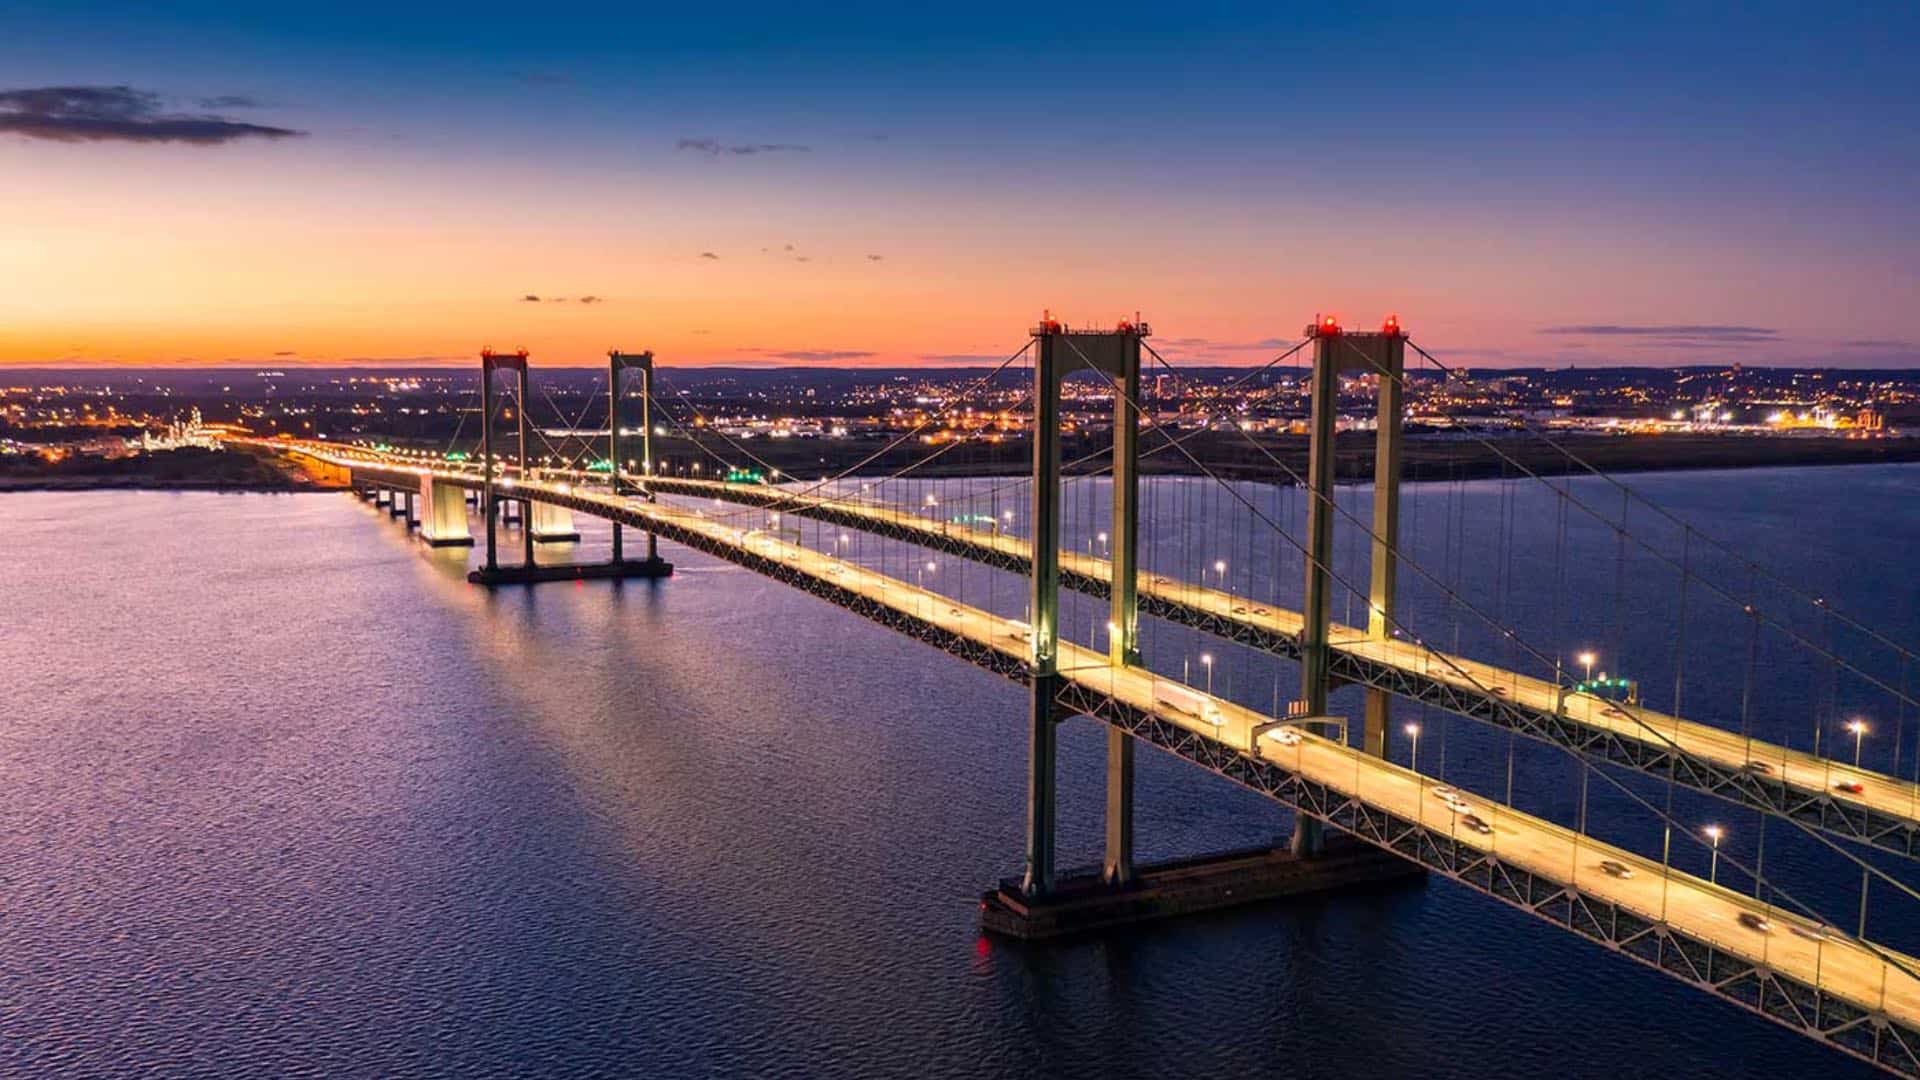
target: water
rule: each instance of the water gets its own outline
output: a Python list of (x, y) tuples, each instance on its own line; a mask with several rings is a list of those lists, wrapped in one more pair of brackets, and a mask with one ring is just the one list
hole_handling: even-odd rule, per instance
[[(484, 592), (463, 582), (468, 552), (428, 550), (348, 497), (100, 493), (9, 495), (0, 607), (0, 1074), (26, 1076), (1296, 1076), (1869, 1075), (1846, 1058), (1447, 882), (1183, 920), (1124, 937), (1033, 949), (981, 938), (975, 924), (978, 891), (1018, 867), (1024, 794), (1024, 691), (790, 589), (674, 547), (675, 579)], [(1920, 469), (1896, 467), (1637, 478), (1666, 503), (1769, 547), (1774, 559), (1910, 641), (1920, 621), (1910, 579), (1888, 570), (1915, 528)], [(1139, 840), (1148, 859), (1267, 840), (1288, 828), (1283, 810), (1151, 751), (1139, 758)], [(1103, 733), (1081, 720), (1063, 730), (1062, 861), (1098, 859)], [(1421, 762), (1449, 747), (1451, 769), (1497, 784), (1507, 738), (1428, 715)], [(1249, 591), (1297, 588), (1287, 554), (1230, 529)], [(946, 560), (937, 571), (956, 594), (1018, 608), (1018, 583)], [(1271, 676), (1261, 659), (1220, 649), (1220, 689), (1265, 705)], [(1573, 812), (1550, 749), (1520, 750), (1540, 811)], [(1430, 492), (1417, 548), (1429, 550), (1444, 499), (1527, 499), (1486, 483)], [(1225, 515), (1168, 480), (1154, 482), (1155, 512)], [(1552, 548), (1551, 515), (1516, 513), (1516, 546)], [(1195, 648), (1178, 631), (1154, 630), (1147, 647), (1164, 670)], [(1507, 585), (1525, 597), (1553, 572), (1523, 559)], [(1620, 649), (1652, 656), (1658, 629), (1628, 623)], [(1831, 886), (1831, 866), (1791, 847), (1781, 859)], [(1514, 600), (1510, 614), (1546, 637), (1552, 616)], [(1814, 545), (1792, 539), (1810, 513), (1826, 525)], [(867, 562), (910, 557), (861, 543)], [(1278, 516), (1296, 494), (1263, 491)], [(588, 555), (606, 540), (588, 521)]]

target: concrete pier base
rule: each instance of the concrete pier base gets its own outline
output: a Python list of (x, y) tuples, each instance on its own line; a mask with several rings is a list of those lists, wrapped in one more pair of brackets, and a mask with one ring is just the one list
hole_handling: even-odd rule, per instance
[(1134, 881), (1118, 888), (1103, 883), (1099, 869), (1060, 878), (1049, 893), (1035, 901), (1025, 899), (1018, 880), (1007, 879), (981, 897), (980, 925), (991, 932), (1025, 940), (1046, 940), (1292, 896), (1385, 885), (1425, 878), (1426, 870), (1411, 861), (1343, 836), (1328, 836), (1324, 854), (1302, 859), (1283, 847), (1252, 849), (1136, 868)]
[(672, 575), (673, 565), (658, 558), (646, 560), (624, 560), (619, 562), (522, 566), (502, 566), (489, 570), (483, 567), (469, 571), (469, 583), (491, 586), (563, 581), (640, 578), (664, 578)]
[(432, 547), (459, 546), (472, 546), (474, 540), (469, 529), (465, 509), (466, 491), (451, 484), (427, 476), (422, 478), (421, 498), (424, 504), (425, 512), (421, 520), (420, 536)]
[(542, 502), (532, 504), (531, 524), (534, 543), (578, 543), (581, 537), (575, 526), (572, 511), (565, 507)]

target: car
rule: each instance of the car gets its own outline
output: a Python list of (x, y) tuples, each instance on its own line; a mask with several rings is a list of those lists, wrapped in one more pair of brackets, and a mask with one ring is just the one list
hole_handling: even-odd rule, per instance
[(1232, 609), (1232, 613), (1239, 615), (1243, 615), (1248, 614), (1248, 609), (1244, 606), (1234, 606)]
[(1742, 912), (1738, 917), (1738, 921), (1742, 926), (1760, 933), (1770, 933), (1772, 929), (1771, 921), (1759, 913), (1751, 912)]
[(1765, 762), (1757, 761), (1747, 761), (1743, 767), (1744, 770), (1755, 774), (1768, 775), (1773, 773), (1773, 767)]
[(1298, 746), (1303, 742), (1300, 730), (1294, 727), (1282, 726), (1274, 730), (1274, 737), (1282, 746)]
[(1624, 880), (1633, 878), (1635, 874), (1633, 868), (1617, 860), (1608, 859), (1600, 861), (1599, 865), (1602, 871), (1612, 877)]
[(1456, 796), (1444, 800), (1444, 804), (1454, 813), (1460, 815), (1472, 815), (1474, 810), (1473, 805)]
[(1832, 941), (1837, 934), (1829, 927), (1824, 925), (1806, 926), (1795, 923), (1789, 923), (1789, 931), (1799, 937), (1818, 942)]
[(1602, 715), (1610, 718), (1621, 719), (1626, 718), (1627, 714), (1623, 711), (1614, 707), (1608, 706), (1601, 710)]
[(1861, 782), (1854, 780), (1844, 780), (1834, 783), (1835, 790), (1858, 796), (1864, 792), (1864, 786)]
[(1155, 577), (1151, 579), (1151, 584), (1155, 586), (1165, 586), (1171, 583), (1169, 579), (1164, 577)]
[(1445, 801), (1451, 801), (1459, 797), (1457, 789), (1447, 785), (1437, 785), (1431, 789), (1431, 794)]
[(1467, 813), (1458, 818), (1459, 823), (1465, 827), (1481, 835), (1492, 835), (1493, 829), (1484, 820), (1472, 813)]
[(1508, 697), (1509, 691), (1504, 687), (1495, 685), (1488, 688), (1490, 693), (1496, 696)]

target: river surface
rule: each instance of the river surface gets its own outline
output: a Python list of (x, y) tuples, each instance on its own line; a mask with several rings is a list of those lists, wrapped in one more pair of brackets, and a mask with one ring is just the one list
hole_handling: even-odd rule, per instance
[[(1020, 867), (1024, 797), (1024, 690), (794, 590), (668, 544), (672, 580), (485, 591), (463, 581), (471, 552), (430, 549), (347, 495), (103, 493), (6, 495), (0, 600), (0, 1076), (1246, 1077), (1866, 1076), (1866, 1067), (1445, 880), (1193, 918), (1107, 938), (1034, 948), (982, 937), (976, 923), (979, 891)], [(1664, 708), (1678, 684), (1718, 722), (1804, 745), (1862, 708), (1873, 712), (1867, 765), (1913, 773), (1918, 723), (1887, 698), (1793, 658), (1782, 633), (1750, 650), (1743, 621), (1592, 522), (1560, 528), (1552, 493), (1487, 481), (1426, 487), (1409, 495), (1408, 542), (1434, 579), (1402, 587), (1409, 624), (1436, 641), (1489, 642), (1441, 593), (1456, 585), (1554, 651), (1597, 646)], [(1633, 485), (1909, 646), (1920, 636), (1920, 595), (1907, 564), (1920, 531), (1920, 466), (1636, 476)], [(1588, 785), (1595, 831), (1657, 854), (1662, 826), (1630, 797), (1666, 798), (1656, 782), (1588, 780), (1558, 752), (1413, 708), (1421, 765), (1500, 798), (1512, 751), (1520, 806), (1572, 822)], [(1220, 579), (1262, 601), (1297, 603), (1299, 562), (1247, 509), (1293, 528), (1299, 493), (1241, 485), (1247, 504), (1169, 478), (1150, 482), (1146, 564), (1162, 573), (1230, 563)], [(1271, 841), (1290, 827), (1285, 810), (1150, 750), (1140, 755), (1138, 838), (1147, 859)], [(1221, 691), (1262, 707), (1290, 695), (1290, 668), (1149, 626), (1148, 660), (1201, 682), (1201, 650)], [(1082, 719), (1063, 728), (1061, 862), (1098, 861), (1104, 734)], [(802, 538), (1018, 615), (1019, 580), (803, 525)], [(1803, 837), (1770, 835), (1765, 860), (1852, 925), (1859, 874)], [(1727, 822), (1729, 862), (1758, 855), (1753, 816), (1681, 793), (1674, 814)], [(1919, 904), (1875, 896), (1873, 934), (1912, 948)], [(1105, 492), (1084, 481), (1067, 542), (1094, 545)], [(950, 502), (1002, 497), (989, 481), (929, 490)], [(1711, 853), (1676, 839), (1674, 862), (1703, 873)], [(606, 529), (583, 521), (582, 558), (604, 554)], [(1686, 641), (1659, 615), (1687, 593)], [(1597, 504), (1618, 495), (1594, 480), (1572, 489)], [(1342, 537), (1344, 574), (1366, 554)], [(1688, 572), (1716, 572), (1695, 545)]]

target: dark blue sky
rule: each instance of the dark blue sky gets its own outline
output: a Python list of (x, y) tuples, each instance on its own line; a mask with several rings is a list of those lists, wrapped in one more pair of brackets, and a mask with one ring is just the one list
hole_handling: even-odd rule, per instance
[[(1009, 286), (967, 313), (986, 320), (1049, 280), (1021, 248), (1038, 238), (1076, 267), (1052, 301), (1160, 309), (1213, 340), (1266, 335), (1326, 305), (1369, 317), (1396, 306), (1487, 360), (1559, 357), (1573, 341), (1538, 334), (1551, 325), (1760, 325), (1791, 345), (1769, 357), (1797, 361), (1856, 339), (1852, 359), (1896, 363), (1920, 333), (1907, 304), (1920, 273), (1916, 170), (1920, 160), (1920, 88), (1911, 57), (1920, 6), (1691, 5), (1345, 9), (1005, 6), (516, 5), (337, 4), (300, 10), (115, 3), (11, 5), (0, 19), (0, 89), (125, 86), (156, 95), (153, 116), (205, 115), (304, 134), (204, 147), (0, 137), (0, 177), (10, 193), (63, 186), (130, 216), (176, 221), (195, 186), (267, 217), (270, 191), (296, 221), (329, 221), (355, 199), (374, 217), (427, 220), (444, 211), (447, 240), (545, 222), (560, 249), (593, 245), (554, 204), (602, 205), (621, 244), (691, 258), (796, 246), (845, 267), (880, 247), (907, 253), (919, 279)], [(667, 268), (578, 253), (578, 289), (640, 298)], [(810, 286), (751, 275), (715, 286), (808, 297)], [(781, 340), (745, 324), (724, 335), (735, 349), (828, 344)], [(1100, 270), (1123, 225), (1137, 274)], [(975, 348), (933, 316), (928, 353)], [(868, 290), (893, 302), (917, 294), (890, 280)], [(886, 335), (873, 349), (896, 356), (907, 344)], [(216, 215), (168, 230), (223, 228)], [(126, 182), (148, 164), (151, 186)], [(1618, 339), (1585, 345), (1619, 355)], [(96, 302), (115, 308), (117, 281)]]

